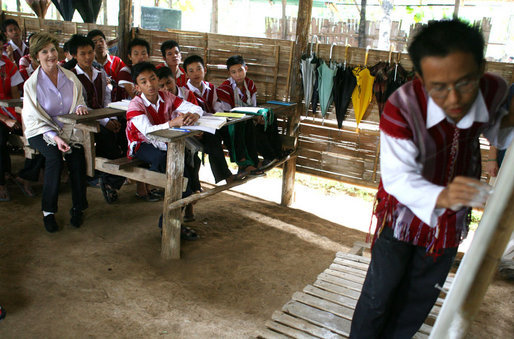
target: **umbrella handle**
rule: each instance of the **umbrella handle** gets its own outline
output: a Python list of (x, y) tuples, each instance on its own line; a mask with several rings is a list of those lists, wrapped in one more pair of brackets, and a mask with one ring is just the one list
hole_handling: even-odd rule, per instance
[(337, 43), (333, 42), (330, 49), (329, 57), (329, 61), (333, 61), (332, 60), (333, 47), (337, 45), (335, 44)]
[[(313, 56), (313, 52), (312, 47), (313, 49), (313, 42), (315, 37), (317, 45), (319, 43), (319, 39), (317, 35), (313, 35), (312, 37), (310, 49), (310, 54), (311, 58)], [(317, 48), (316, 49), (317, 51)]]
[(367, 66), (368, 59), (369, 53), (369, 49), (370, 51), (371, 46), (368, 45), (366, 48), (365, 56), (364, 65), (366, 68)]

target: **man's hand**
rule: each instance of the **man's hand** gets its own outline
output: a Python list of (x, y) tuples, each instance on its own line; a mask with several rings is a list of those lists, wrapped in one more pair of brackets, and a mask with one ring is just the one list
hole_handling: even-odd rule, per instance
[(15, 61), (14, 58), (14, 52), (13, 48), (9, 43), (6, 48), (7, 57), (12, 61), (14, 62)]
[(121, 123), (117, 120), (112, 119), (110, 120), (109, 120), (105, 126), (106, 128), (114, 133), (118, 133), (120, 131), (121, 127)]
[(7, 118), (4, 122), (7, 126), (8, 127), (14, 130), (20, 129), (21, 127), (20, 123), (16, 120), (15, 119)]
[(87, 115), (88, 113), (88, 111), (86, 107), (84, 106), (78, 106), (76, 109), (75, 113), (78, 115)]
[(188, 126), (193, 125), (200, 118), (198, 114), (190, 113), (191, 112), (184, 114), (183, 123), (183, 125)]
[(461, 176), (455, 177), (455, 178), (439, 195), (436, 202), (436, 208), (448, 208), (455, 211), (465, 206), (472, 207), (484, 207), (490, 192), (490, 187), (476, 179)]
[(61, 138), (59, 136), (55, 136), (54, 139), (54, 140), (56, 143), (59, 150), (66, 153), (67, 152), (70, 150), (70, 146)]
[(174, 119), (169, 121), (169, 127), (179, 127), (183, 126), (184, 122), (184, 120), (185, 114), (179, 113), (179, 115)]
[(485, 169), (486, 173), (490, 175), (492, 177), (496, 177), (498, 174), (499, 168), (498, 164), (496, 160), (492, 161), (492, 160), (486, 162)]

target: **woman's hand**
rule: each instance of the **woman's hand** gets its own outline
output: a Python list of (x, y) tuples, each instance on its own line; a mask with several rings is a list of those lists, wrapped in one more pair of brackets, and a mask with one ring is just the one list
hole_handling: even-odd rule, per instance
[(78, 115), (87, 115), (88, 113), (87, 107), (83, 106), (78, 106), (76, 109), (75, 113)]
[(58, 136), (56, 136), (53, 138), (56, 143), (59, 150), (65, 153), (69, 151), (70, 150), (70, 146), (61, 138)]
[(21, 128), (21, 127), (20, 123), (16, 120), (14, 119), (8, 118), (3, 122), (10, 128), (16, 130)]

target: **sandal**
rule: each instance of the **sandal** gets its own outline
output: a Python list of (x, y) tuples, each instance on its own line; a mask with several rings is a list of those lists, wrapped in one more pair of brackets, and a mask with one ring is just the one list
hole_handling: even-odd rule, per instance
[(117, 191), (110, 186), (110, 185), (105, 183), (103, 179), (100, 179), (100, 187), (105, 200), (108, 204), (112, 204), (113, 203), (118, 199), (118, 195)]
[(11, 200), (10, 194), (9, 193), (6, 187), (4, 186), (3, 192), (3, 196), (0, 196), (0, 202), (7, 202)]
[(198, 239), (199, 237), (199, 235), (192, 229), (186, 226), (182, 225), (181, 228), (181, 239), (184, 240), (188, 240), (193, 241)]
[(137, 199), (142, 200), (149, 202), (156, 202), (162, 199), (150, 193), (145, 195), (139, 195), (137, 192), (135, 195)]

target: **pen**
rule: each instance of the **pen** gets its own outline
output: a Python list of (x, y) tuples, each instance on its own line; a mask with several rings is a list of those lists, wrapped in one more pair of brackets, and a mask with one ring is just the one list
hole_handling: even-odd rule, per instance
[(184, 132), (190, 132), (190, 130), (182, 128), (174, 127), (171, 129), (174, 130)]

